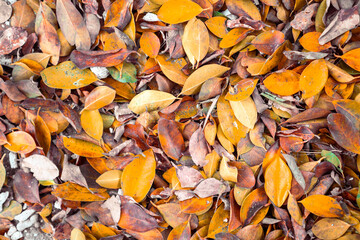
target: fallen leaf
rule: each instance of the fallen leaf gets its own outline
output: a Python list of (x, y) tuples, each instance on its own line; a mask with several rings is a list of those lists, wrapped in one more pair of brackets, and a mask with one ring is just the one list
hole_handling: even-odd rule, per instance
[(33, 172), (35, 178), (39, 181), (52, 180), (58, 177), (59, 175), (59, 170), (53, 162), (48, 158), (42, 155), (36, 154), (35, 154), (21, 160), (24, 167), (30, 168), (31, 172)]

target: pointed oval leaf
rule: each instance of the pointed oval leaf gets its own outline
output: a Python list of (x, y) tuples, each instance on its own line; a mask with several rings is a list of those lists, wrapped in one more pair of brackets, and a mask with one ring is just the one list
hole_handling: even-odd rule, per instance
[(185, 81), (186, 81), (187, 77), (181, 70), (186, 64), (186, 61), (182, 58), (181, 58), (174, 60), (169, 59), (164, 55), (159, 55), (155, 58), (160, 67), (164, 75), (172, 81), (180, 85), (184, 85)]
[(22, 154), (26, 154), (31, 152), (32, 151), (36, 148), (36, 144), (32, 136), (26, 132), (22, 131), (19, 131), (10, 133), (6, 136), (7, 140), (7, 143), (3, 146), (6, 148), (10, 151)]
[(296, 93), (300, 90), (299, 85), (299, 81), (300, 75), (294, 71), (290, 70), (282, 70), (271, 74), (264, 80), (264, 84), (267, 89), (276, 94), (278, 94), (283, 96), (287, 96), (292, 95)]
[(185, 52), (190, 61), (194, 66), (200, 62), (204, 58), (208, 52), (209, 48), (209, 34), (207, 29), (204, 23), (200, 20), (196, 18), (192, 18), (187, 24), (184, 29), (184, 32), (182, 36), (182, 44)]
[(160, 41), (156, 34), (152, 32), (144, 32), (141, 36), (140, 41), (139, 41), (141, 49), (151, 58), (155, 58), (158, 54), (160, 49)]
[(100, 146), (96, 145), (93, 143), (89, 142), (79, 139), (73, 138), (63, 137), (64, 146), (70, 151), (80, 156), (94, 158), (103, 156), (104, 151)]
[(116, 94), (115, 90), (106, 86), (99, 86), (92, 90), (85, 100), (85, 106), (84, 110), (96, 110), (105, 106), (111, 103), (114, 99)]
[(324, 218), (316, 222), (312, 228), (312, 233), (313, 231), (314, 235), (320, 239), (337, 239), (343, 235), (349, 228), (351, 225), (345, 222), (338, 219), (328, 218)]
[(85, 132), (91, 137), (97, 140), (100, 140), (103, 134), (103, 120), (98, 110), (83, 110), (80, 117), (81, 125)]
[(257, 121), (257, 111), (256, 106), (252, 98), (250, 97), (239, 101), (229, 101), (229, 102), (234, 113), (236, 117), (239, 121), (242, 124), (246, 127), (252, 129), (254, 128), (255, 124)]
[(358, 71), (360, 71), (360, 64), (359, 57), (358, 57), (360, 53), (360, 48), (355, 48), (357, 49), (354, 49), (345, 53), (345, 54), (340, 57), (344, 62), (352, 68)]
[(229, 102), (229, 101), (225, 100), (224, 96), (220, 96), (218, 100), (217, 107), (219, 122), (222, 130), (224, 134), (227, 138), (233, 145), (237, 145), (237, 144), (240, 140), (240, 139), (245, 137), (247, 132), (248, 132), (248, 128), (243, 125), (240, 121), (237, 120)]
[(122, 171), (118, 170), (111, 170), (106, 172), (101, 175), (96, 179), (96, 183), (105, 188), (117, 189), (121, 188), (121, 181)]
[(322, 195), (312, 195), (300, 201), (304, 206), (307, 210), (316, 215), (322, 217), (340, 217), (344, 216), (344, 212), (339, 203), (333, 198), (328, 196)]
[(172, 24), (176, 24), (180, 23), (185, 22), (193, 18), (202, 12), (203, 10), (199, 5), (194, 2), (190, 0), (169, 0), (164, 3), (160, 8), (157, 14), (159, 19), (166, 23)]
[(300, 77), (299, 84), (300, 90), (304, 92), (303, 93), (302, 98), (309, 98), (319, 93), (323, 88), (328, 78), (328, 69), (326, 64), (324, 60), (320, 59), (321, 60), (315, 60), (308, 65), (303, 71)]
[(270, 199), (276, 206), (281, 207), (285, 201), (291, 188), (292, 175), (290, 170), (284, 161), (280, 158), (276, 158), (266, 169), (264, 176), (265, 180), (265, 189), (266, 193)]
[(171, 158), (177, 160), (181, 157), (182, 153), (185, 149), (185, 146), (183, 137), (175, 121), (166, 119), (165, 118), (161, 118), (158, 123), (158, 130), (159, 140), (164, 152)]
[(124, 168), (121, 178), (121, 184), (124, 195), (127, 195), (133, 197), (135, 201), (140, 202), (145, 198), (151, 187), (155, 177), (155, 172), (156, 164), (155, 157), (153, 151), (150, 149), (144, 152), (136, 158), (129, 164)]
[(207, 80), (214, 77), (218, 77), (225, 73), (225, 72), (229, 70), (229, 68), (216, 64), (210, 64), (203, 66), (198, 69), (191, 74), (186, 80), (182, 90), (181, 94), (188, 95), (190, 95), (195, 94), (199, 92), (202, 84)]
[(66, 89), (75, 89), (83, 87), (88, 85), (96, 81), (97, 79), (96, 75), (89, 69), (83, 69), (81, 70), (75, 66), (75, 64), (70, 61), (66, 61), (59, 64), (55, 66), (49, 67), (43, 70), (40, 74), (44, 83), (49, 87), (53, 88)]
[(140, 114), (146, 111), (151, 112), (149, 111), (159, 110), (168, 106), (177, 98), (173, 96), (174, 95), (165, 92), (154, 90), (145, 90), (133, 98), (128, 106), (128, 108), (132, 111), (137, 114)]

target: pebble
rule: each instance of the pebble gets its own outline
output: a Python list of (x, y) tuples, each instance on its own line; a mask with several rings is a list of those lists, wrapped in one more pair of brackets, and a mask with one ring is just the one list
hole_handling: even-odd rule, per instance
[(35, 213), (35, 210), (31, 209), (23, 211), (21, 214), (15, 216), (14, 219), (18, 221), (22, 222), (26, 220), (32, 215)]
[(0, 213), (3, 209), (3, 205), (4, 203), (7, 199), (9, 195), (9, 192), (2, 192), (4, 193), (0, 193)]
[(99, 79), (103, 79), (107, 77), (110, 74), (106, 67), (90, 67), (90, 69)]
[(23, 237), (23, 234), (22, 233), (18, 231), (19, 232), (15, 232), (15, 233), (11, 235), (11, 240), (17, 240)]
[(31, 218), (27, 220), (22, 222), (19, 222), (16, 227), (18, 231), (22, 231), (34, 225), (38, 220), (38, 215), (34, 215), (30, 217)]
[(8, 231), (7, 234), (9, 236), (13, 235), (17, 230), (15, 226), (11, 226)]

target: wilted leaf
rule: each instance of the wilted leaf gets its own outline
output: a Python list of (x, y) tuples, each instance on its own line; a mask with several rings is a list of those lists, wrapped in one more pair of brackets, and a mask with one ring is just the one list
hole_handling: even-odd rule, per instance
[(201, 13), (203, 10), (199, 5), (190, 0), (169, 0), (171, 1), (167, 1), (162, 5), (157, 14), (160, 20), (167, 23), (171, 24), (175, 24), (185, 22), (193, 18), (197, 15)]
[(151, 187), (154, 180), (155, 174), (155, 170), (156, 164), (154, 154), (152, 150), (146, 150), (142, 155), (138, 155), (135, 159), (124, 168), (121, 178), (121, 186), (124, 194), (133, 197), (135, 201), (140, 202), (144, 199)]
[(96, 182), (101, 186), (105, 188), (110, 188), (117, 189), (121, 188), (121, 181), (122, 171), (118, 170), (111, 170), (104, 173), (96, 179)]
[(265, 182), (265, 189), (266, 193), (270, 199), (276, 206), (281, 207), (285, 201), (291, 188), (292, 175), (290, 170), (283, 160), (281, 158), (277, 158), (272, 161), (266, 169), (264, 174)]
[(74, 183), (66, 182), (67, 183), (60, 184), (56, 186), (56, 187), (52, 192), (52, 194), (58, 197), (66, 200), (75, 201), (93, 202), (94, 201), (103, 201), (109, 198), (111, 198), (110, 197), (106, 191), (106, 189), (96, 189), (90, 188), (88, 189)]
[(309, 98), (319, 93), (323, 88), (328, 78), (328, 69), (324, 60), (320, 59), (321, 60), (315, 60), (308, 65), (301, 74), (299, 82), (299, 85), (300, 89), (303, 93), (302, 98)]
[(328, 196), (322, 195), (312, 195), (300, 201), (301, 205), (302, 203), (306, 209), (312, 213), (318, 216), (323, 217), (341, 217), (345, 214), (341, 207), (339, 203), (333, 198)]
[(207, 80), (214, 77), (218, 77), (225, 73), (230, 68), (225, 67), (215, 64), (211, 64), (201, 67), (192, 73), (186, 80), (181, 94), (186, 95), (190, 95), (198, 93), (202, 84)]
[(60, 0), (56, 2), (56, 13), (58, 22), (62, 32), (67, 40), (71, 45), (76, 45), (77, 50), (89, 50), (91, 45), (91, 41), (90, 36), (83, 18), (76, 8), (70, 0)]
[(95, 82), (97, 78), (94, 73), (87, 69), (81, 70), (76, 67), (71, 61), (66, 61), (54, 66), (44, 69), (41, 73), (42, 79), (46, 85), (52, 88), (67, 89), (75, 89), (83, 87)]
[(128, 106), (128, 108), (132, 111), (137, 114), (140, 114), (146, 111), (151, 112), (149, 111), (159, 110), (166, 107), (172, 103), (176, 98), (172, 95), (168, 93), (154, 90), (145, 90), (133, 98)]
[(64, 146), (70, 151), (80, 156), (89, 157), (102, 157), (104, 152), (104, 151), (100, 146), (96, 145), (93, 143), (78, 139), (74, 138), (63, 137)]
[(36, 147), (35, 141), (31, 135), (23, 131), (17, 131), (15, 132), (10, 133), (6, 136), (8, 144), (7, 142), (4, 146), (4, 147), (11, 151), (18, 153), (25, 154), (26, 154), (34, 150)]
[(23, 166), (29, 168), (34, 173), (34, 177), (39, 181), (50, 180), (52, 180), (59, 176), (59, 171), (55, 164), (48, 158), (42, 155), (36, 154), (35, 154), (23, 159), (22, 162)]
[(182, 154), (182, 153), (185, 149), (184, 140), (182, 135), (178, 128), (178, 127), (175, 121), (166, 119), (164, 118), (160, 118), (158, 125), (158, 130), (159, 140), (162, 147), (165, 153), (171, 158), (177, 160), (179, 160)]
[(197, 66), (200, 61), (205, 57), (208, 52), (209, 48), (209, 34), (207, 29), (204, 23), (200, 20), (196, 18), (192, 18), (187, 24), (184, 29), (184, 32), (182, 38), (182, 43), (184, 50), (186, 54), (193, 66)]
[(321, 239), (337, 239), (343, 235), (347, 230), (350, 226), (349, 224), (345, 222), (338, 219), (326, 218), (324, 218), (315, 223), (313, 227), (312, 226), (312, 231), (316, 237), (317, 237)]

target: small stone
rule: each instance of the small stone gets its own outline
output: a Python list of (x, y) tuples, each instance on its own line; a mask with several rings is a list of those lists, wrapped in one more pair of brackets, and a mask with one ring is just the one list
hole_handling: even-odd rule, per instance
[(107, 77), (108, 75), (109, 77), (109, 72), (106, 67), (90, 67), (90, 69), (99, 79), (103, 79)]
[(3, 205), (4, 203), (7, 199), (9, 195), (9, 192), (2, 192), (4, 193), (0, 193), (0, 213), (3, 209)]
[(18, 231), (22, 231), (32, 226), (36, 223), (38, 219), (38, 215), (34, 215), (30, 217), (31, 218), (27, 220), (22, 222), (19, 222), (16, 227)]
[(15, 226), (11, 226), (8, 231), (7, 234), (9, 236), (13, 235), (17, 230)]
[(15, 232), (13, 235), (12, 233), (11, 240), (17, 240), (23, 237), (23, 234), (20, 232)]
[(29, 217), (35, 213), (35, 210), (31, 209), (27, 210), (24, 211), (20, 214), (14, 217), (15, 220), (22, 222), (28, 219)]

